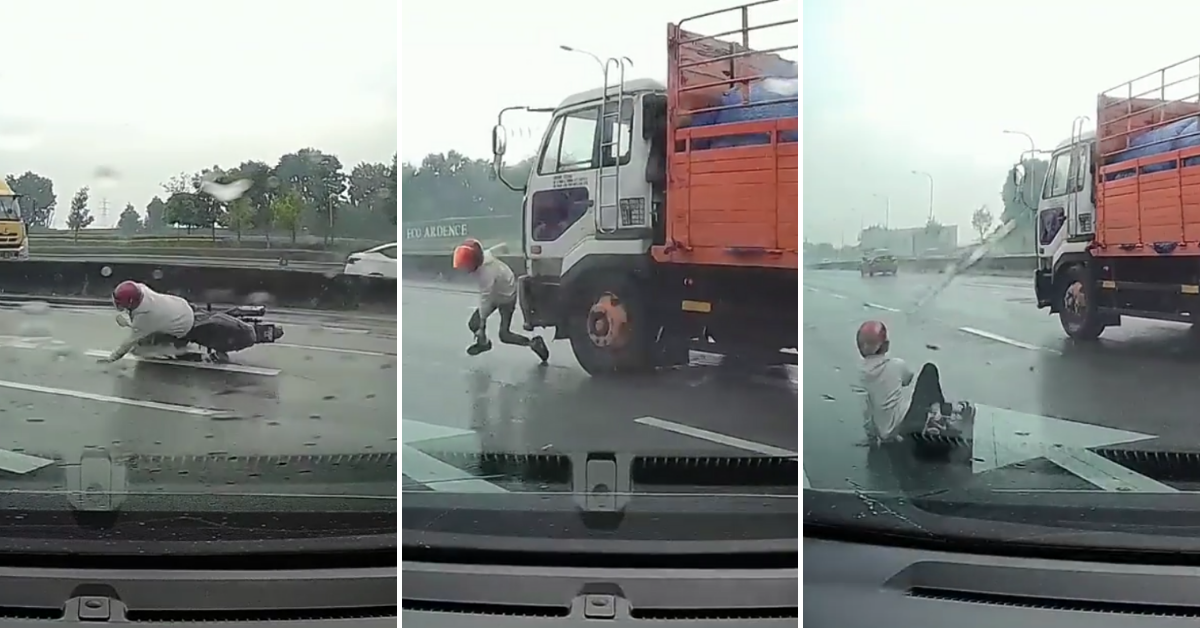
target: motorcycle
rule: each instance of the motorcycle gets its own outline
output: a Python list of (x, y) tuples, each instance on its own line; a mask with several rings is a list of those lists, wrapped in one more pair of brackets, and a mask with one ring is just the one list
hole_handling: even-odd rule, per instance
[[(211, 304), (201, 307), (194, 304), (195, 321), (190, 332), (182, 338), (155, 336), (149, 337), (139, 344), (151, 347), (173, 346), (176, 352), (172, 359), (190, 361), (207, 361), (220, 364), (228, 363), (230, 353), (243, 350), (258, 344), (272, 343), (283, 337), (285, 331), (281, 325), (263, 322), (266, 311), (265, 306), (238, 306), (214, 312)], [(197, 345), (202, 351), (188, 350), (191, 344)]]

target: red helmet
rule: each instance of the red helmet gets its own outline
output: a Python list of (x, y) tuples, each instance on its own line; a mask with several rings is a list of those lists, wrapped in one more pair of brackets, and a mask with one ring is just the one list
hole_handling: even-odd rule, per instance
[(864, 357), (880, 354), (887, 349), (889, 342), (887, 329), (883, 322), (874, 320), (865, 322), (857, 329), (856, 342), (859, 353)]
[(131, 311), (137, 308), (142, 302), (144, 296), (141, 287), (136, 283), (132, 281), (123, 281), (114, 288), (112, 295), (113, 302), (116, 308), (127, 311)]
[(467, 238), (462, 244), (455, 248), (453, 255), (453, 268), (457, 270), (464, 270), (468, 272), (473, 272), (479, 268), (483, 261), (483, 248), (480, 242), (471, 238)]

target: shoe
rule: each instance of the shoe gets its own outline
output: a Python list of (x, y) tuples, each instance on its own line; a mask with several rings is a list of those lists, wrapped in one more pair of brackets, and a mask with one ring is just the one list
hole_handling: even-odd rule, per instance
[(492, 345), (491, 341), (485, 341), (481, 343), (478, 342), (468, 347), (466, 351), (469, 356), (476, 356), (492, 349)]
[(538, 356), (543, 364), (547, 363), (549, 356), (549, 350), (543, 338), (539, 336), (535, 336), (531, 341), (530, 347)]

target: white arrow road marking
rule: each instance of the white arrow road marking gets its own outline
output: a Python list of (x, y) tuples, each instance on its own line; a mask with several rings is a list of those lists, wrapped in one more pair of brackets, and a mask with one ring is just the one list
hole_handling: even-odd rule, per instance
[(1142, 492), (1178, 492), (1173, 488), (1137, 473), (1087, 450), (1091, 448), (1136, 442), (1156, 438), (1151, 435), (977, 404), (973, 436), (973, 472), (980, 473), (1035, 459), (1044, 458), (1086, 481), (1106, 490), (1130, 490)]
[(25, 454), (9, 450), (0, 449), (0, 471), (3, 471), (16, 474), (26, 474), (44, 467), (53, 464), (53, 460)]
[(499, 486), (478, 478), (417, 449), (411, 444), (456, 436), (474, 436), (475, 432), (467, 430), (406, 419), (401, 423), (402, 445), (402, 474), (439, 492), (463, 493), (504, 493), (509, 492)]

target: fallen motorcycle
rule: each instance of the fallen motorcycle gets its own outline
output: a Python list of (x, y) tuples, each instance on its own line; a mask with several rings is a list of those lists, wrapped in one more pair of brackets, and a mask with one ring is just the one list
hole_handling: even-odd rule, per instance
[[(257, 344), (273, 343), (284, 336), (284, 328), (280, 325), (263, 321), (266, 311), (265, 306), (237, 306), (215, 312), (210, 304), (203, 307), (193, 305), (195, 321), (190, 332), (182, 338), (156, 336), (146, 338), (139, 346), (147, 348), (153, 353), (155, 348), (171, 345), (176, 353), (169, 358), (180, 360), (195, 361), (206, 360), (215, 363), (229, 363), (229, 353), (241, 351)], [(189, 351), (191, 344), (197, 345), (202, 351)]]

